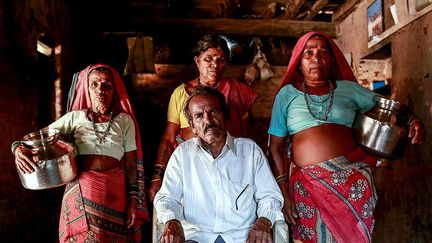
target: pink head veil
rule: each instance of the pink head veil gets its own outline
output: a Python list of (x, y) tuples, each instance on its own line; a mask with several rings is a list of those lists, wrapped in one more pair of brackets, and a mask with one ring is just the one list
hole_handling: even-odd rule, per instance
[(278, 89), (279, 90), (287, 84), (302, 80), (303, 76), (298, 68), (300, 63), (304, 47), (309, 39), (313, 36), (317, 35), (327, 40), (330, 45), (331, 50), (335, 61), (333, 65), (333, 74), (331, 78), (335, 80), (348, 80), (356, 82), (356, 79), (352, 71), (350, 66), (346, 60), (343, 54), (331, 37), (326, 34), (322, 32), (309, 32), (302, 36), (297, 42), (293, 50), (291, 58), (285, 75)]

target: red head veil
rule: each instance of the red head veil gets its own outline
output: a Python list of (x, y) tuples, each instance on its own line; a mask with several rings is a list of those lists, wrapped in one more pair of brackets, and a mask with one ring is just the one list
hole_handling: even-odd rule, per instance
[(287, 84), (302, 80), (303, 76), (298, 68), (300, 63), (304, 47), (309, 39), (313, 36), (317, 35), (327, 40), (330, 45), (331, 50), (335, 61), (333, 65), (332, 80), (350, 80), (356, 82), (356, 79), (352, 71), (343, 54), (331, 37), (326, 34), (322, 32), (309, 32), (302, 36), (297, 42), (293, 50), (291, 58), (285, 75), (278, 89), (279, 90)]
[[(73, 80), (69, 93), (67, 108), (68, 112), (72, 110), (77, 110), (91, 108), (91, 102), (88, 87), (88, 75), (93, 70), (100, 67), (104, 67), (110, 70), (113, 76), (115, 89), (117, 96), (114, 106), (117, 111), (126, 113), (130, 115), (134, 122), (135, 126), (137, 153), (137, 170), (139, 190), (139, 195), (140, 201), (138, 207), (138, 213), (139, 219), (143, 222), (149, 220), (146, 202), (144, 183), (144, 177), (143, 156), (140, 135), (139, 129), (130, 100), (123, 82), (118, 72), (113, 68), (104, 64), (96, 64), (94, 65), (90, 65), (86, 68), (78, 73), (75, 74)], [(141, 231), (137, 229), (137, 234)]]

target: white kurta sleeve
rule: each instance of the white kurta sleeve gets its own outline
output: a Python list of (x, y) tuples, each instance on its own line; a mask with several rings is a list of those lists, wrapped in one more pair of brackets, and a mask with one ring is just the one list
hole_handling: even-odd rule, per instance
[(174, 152), (171, 157), (168, 163), (164, 176), (162, 186), (156, 195), (154, 200), (154, 204), (157, 212), (158, 219), (165, 224), (168, 220), (176, 219), (180, 221), (184, 219), (182, 209), (181, 201), (183, 197), (183, 163), (182, 148), (178, 147)]

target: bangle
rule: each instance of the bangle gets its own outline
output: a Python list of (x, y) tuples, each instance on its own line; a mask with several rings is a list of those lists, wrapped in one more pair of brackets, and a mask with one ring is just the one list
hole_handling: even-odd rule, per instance
[(136, 197), (134, 196), (138, 197), (138, 192), (128, 192), (127, 195), (128, 198), (132, 197)]
[(280, 175), (275, 178), (276, 182), (278, 183), (282, 181), (286, 181), (287, 179), (287, 174), (283, 173), (285, 174)]
[(11, 150), (12, 154), (16, 155), (15, 154), (15, 152), (18, 146), (20, 146), (22, 144), (21, 141), (14, 141), (11, 145)]
[(413, 122), (414, 123), (416, 121), (422, 121), (413, 114), (409, 117), (408, 121), (408, 125), (411, 126)]
[(161, 180), (163, 179), (159, 178), (155, 178), (157, 179), (153, 179), (149, 182), (153, 182)]
[(163, 178), (165, 170), (165, 168), (161, 166), (155, 166), (155, 168), (153, 174), (156, 175), (157, 175), (161, 178)]
[(156, 168), (160, 168), (165, 169), (166, 167), (166, 165), (160, 164), (155, 164), (154, 167)]
[(415, 122), (417, 122), (415, 121), (421, 122), (421, 120), (417, 118), (413, 119), (413, 120), (409, 122), (409, 126), (410, 126)]
[(132, 189), (135, 188), (136, 188), (137, 191), (139, 188), (138, 184), (129, 184), (128, 187), (129, 189), (135, 191), (135, 190)]

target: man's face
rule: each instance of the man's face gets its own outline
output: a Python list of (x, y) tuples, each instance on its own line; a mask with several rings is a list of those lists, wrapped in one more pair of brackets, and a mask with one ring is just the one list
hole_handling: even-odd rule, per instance
[(221, 139), (225, 139), (226, 130), (224, 122), (224, 115), (219, 103), (216, 97), (212, 96), (199, 95), (194, 97), (193, 97), (189, 104), (189, 108), (192, 118), (192, 122), (191, 127), (193, 132), (199, 136), (205, 143), (210, 144)]
[(222, 49), (218, 48), (210, 48), (205, 51), (201, 53), (198, 57), (195, 57), (195, 62), (198, 68), (200, 74), (200, 78), (206, 83), (212, 84), (212, 85), (216, 84), (223, 75), (227, 64), (227, 58), (225, 54)]
[(305, 79), (309, 81), (317, 81), (328, 80), (331, 68), (332, 57), (331, 56), (329, 47), (326, 41), (319, 37), (311, 37), (306, 44), (303, 50), (300, 69), (303, 74)]

